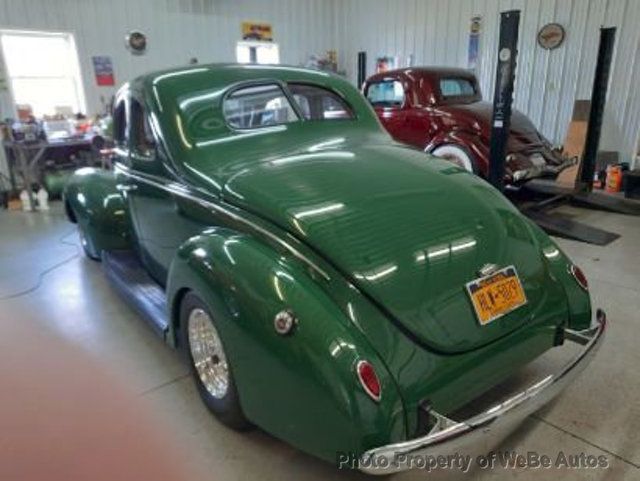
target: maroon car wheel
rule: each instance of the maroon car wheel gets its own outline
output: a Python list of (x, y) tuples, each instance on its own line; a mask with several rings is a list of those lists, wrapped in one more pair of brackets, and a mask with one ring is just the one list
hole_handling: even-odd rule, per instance
[(472, 154), (469, 153), (467, 149), (461, 146), (453, 144), (446, 144), (437, 147), (431, 151), (431, 155), (445, 159), (472, 173), (477, 173), (477, 169)]

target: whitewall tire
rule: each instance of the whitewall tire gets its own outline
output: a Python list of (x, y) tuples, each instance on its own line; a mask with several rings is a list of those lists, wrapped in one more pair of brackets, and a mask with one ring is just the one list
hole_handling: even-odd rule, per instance
[(452, 144), (446, 144), (437, 147), (430, 152), (434, 156), (442, 158), (472, 173), (476, 173), (475, 165), (470, 153), (463, 147)]

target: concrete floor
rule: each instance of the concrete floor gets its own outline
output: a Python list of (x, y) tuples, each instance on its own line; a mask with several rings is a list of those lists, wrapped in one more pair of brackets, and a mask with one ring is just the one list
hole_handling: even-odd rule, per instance
[[(294, 449), (258, 430), (242, 434), (223, 428), (204, 408), (178, 355), (162, 343), (110, 287), (98, 264), (80, 256), (74, 227), (65, 220), (58, 203), (49, 214), (0, 211), (0, 321), (4, 324), (25, 317), (35, 318), (47, 335), (58, 336), (86, 351), (132, 390), (166, 425), (166, 430), (177, 444), (184, 448), (185, 461), (195, 469), (202, 480), (261, 479), (366, 479), (361, 473), (340, 471)], [(493, 448), (497, 450), (536, 451), (555, 457), (561, 449), (566, 455), (582, 453), (607, 456), (609, 468), (590, 470), (499, 469), (495, 471), (473, 470), (474, 480), (497, 476), (506, 479), (548, 479), (551, 474), (565, 480), (584, 479), (603, 480), (640, 479), (640, 354), (637, 331), (640, 323), (640, 218), (568, 208), (563, 212), (584, 222), (620, 233), (623, 237), (607, 247), (597, 247), (560, 239), (559, 244), (588, 274), (594, 304), (607, 310), (611, 323), (608, 339), (593, 363), (589, 374), (584, 375), (552, 404), (529, 418), (510, 436)], [(466, 476), (457, 471), (438, 471), (429, 475), (430, 480), (460, 479)], [(398, 475), (393, 479), (424, 479), (427, 474), (419, 470)]]

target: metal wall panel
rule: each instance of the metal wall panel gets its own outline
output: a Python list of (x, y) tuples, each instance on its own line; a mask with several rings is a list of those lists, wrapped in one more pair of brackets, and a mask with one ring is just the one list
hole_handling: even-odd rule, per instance
[[(560, 144), (564, 139), (575, 99), (590, 98), (600, 25), (619, 27), (610, 91), (605, 118), (602, 148), (621, 150), (625, 159), (632, 159), (638, 146), (640, 127), (640, 31), (640, 0), (151, 0), (0, 0), (0, 28), (30, 29), (73, 32), (76, 38), (89, 111), (96, 111), (114, 90), (94, 85), (91, 55), (109, 55), (113, 58), (117, 82), (121, 82), (144, 71), (187, 63), (192, 56), (203, 62), (234, 60), (241, 20), (271, 21), (283, 62), (297, 65), (305, 62), (309, 54), (337, 48), (341, 67), (354, 82), (356, 77), (356, 54), (360, 49), (368, 52), (368, 73), (373, 72), (377, 55), (413, 55), (415, 65), (445, 65), (466, 67), (470, 18), (477, 13), (483, 17), (478, 74), (485, 97), (490, 100), (493, 92), (500, 11), (516, 8), (522, 11), (515, 99), (515, 106), (528, 115), (546, 136)], [(563, 47), (554, 51), (545, 51), (536, 44), (536, 35), (540, 27), (551, 20), (566, 26), (567, 37)], [(141, 29), (150, 37), (147, 55), (134, 56), (124, 49), (124, 36), (131, 29)]]
[[(113, 60), (117, 84), (146, 71), (188, 63), (190, 58), (197, 57), (200, 62), (214, 62), (235, 61), (235, 44), (240, 38), (240, 23), (247, 20), (271, 22), (276, 41), (280, 44), (282, 62), (296, 65), (304, 64), (311, 53), (322, 53), (337, 46), (333, 38), (335, 0), (55, 0), (0, 0), (0, 29), (22, 29), (70, 32), (74, 34), (78, 50), (89, 113), (101, 108), (102, 99), (107, 102), (115, 89), (95, 86), (91, 55), (110, 55)], [(124, 36), (132, 29), (139, 29), (147, 34), (149, 42), (147, 54), (135, 57), (125, 49)]]
[[(415, 65), (442, 65), (466, 67), (470, 17), (477, 13), (483, 18), (478, 75), (485, 98), (490, 100), (493, 95), (500, 11), (521, 9), (521, 19), (515, 99), (515, 107), (527, 114), (541, 131), (554, 143), (561, 144), (564, 140), (575, 100), (590, 98), (595, 67), (600, 26), (618, 26), (617, 44), (606, 111), (601, 148), (620, 151), (625, 160), (632, 160), (638, 148), (640, 129), (640, 49), (640, 0), (342, 0), (336, 3), (336, 36), (341, 59), (350, 79), (355, 79), (355, 55), (358, 50), (366, 50), (368, 54), (368, 74), (374, 72), (376, 56), (414, 54)], [(548, 22), (558, 22), (564, 26), (567, 34), (565, 43), (557, 50), (547, 51), (537, 45), (536, 36), (540, 28)]]

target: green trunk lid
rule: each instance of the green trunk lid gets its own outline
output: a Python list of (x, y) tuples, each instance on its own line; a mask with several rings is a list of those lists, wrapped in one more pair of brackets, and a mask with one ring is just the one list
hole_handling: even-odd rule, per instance
[[(336, 266), (361, 290), (377, 303), (397, 325), (419, 342), (443, 353), (464, 352), (489, 343), (527, 324), (544, 305), (550, 290), (561, 288), (549, 275), (539, 247), (526, 220), (503, 196), (482, 180), (448, 163), (428, 157), (423, 153), (388, 143), (356, 145), (341, 138), (341, 142), (318, 142), (315, 149), (304, 148), (251, 164), (244, 163), (243, 168), (228, 178), (223, 189), (224, 200), (254, 212), (283, 227), (308, 244)], [(465, 287), (466, 283), (479, 277), (479, 270), (488, 263), (503, 267), (515, 265), (525, 291), (527, 304), (483, 327), (478, 322)]]

